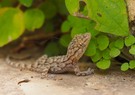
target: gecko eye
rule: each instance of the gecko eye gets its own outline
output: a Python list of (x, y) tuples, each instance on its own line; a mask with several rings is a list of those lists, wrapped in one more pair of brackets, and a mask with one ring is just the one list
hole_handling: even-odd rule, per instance
[(82, 43), (80, 41), (79, 45), (82, 46)]
[(85, 47), (85, 45), (81, 43), (80, 44), (81, 47)]

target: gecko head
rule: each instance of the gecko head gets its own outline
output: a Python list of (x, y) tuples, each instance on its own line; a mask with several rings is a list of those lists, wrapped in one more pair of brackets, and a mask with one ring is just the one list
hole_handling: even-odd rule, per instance
[(75, 35), (71, 42), (70, 43), (68, 48), (67, 55), (72, 56), (72, 58), (76, 59), (77, 60), (81, 59), (80, 58), (84, 53), (88, 45), (91, 38), (91, 34), (89, 33), (85, 33), (83, 34), (79, 34)]
[(74, 47), (78, 47), (78, 48), (82, 49), (86, 47), (87, 47), (87, 46), (89, 42), (91, 37), (90, 33), (87, 33), (83, 34), (79, 34), (75, 35), (73, 39)]

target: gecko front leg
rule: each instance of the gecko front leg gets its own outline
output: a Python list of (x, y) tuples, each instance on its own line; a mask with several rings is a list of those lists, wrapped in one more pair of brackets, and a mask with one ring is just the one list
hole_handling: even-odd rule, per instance
[(48, 58), (48, 56), (46, 55), (44, 55), (39, 58), (38, 59), (33, 66), (34, 67), (33, 70), (37, 72), (41, 73), (41, 77), (42, 79), (48, 77), (48, 75), (50, 68), (51, 67), (49, 63), (46, 62)]
[(41, 79), (47, 78), (48, 77), (48, 73), (50, 68), (50, 66), (47, 66), (47, 67), (43, 69), (41, 75)]
[(89, 75), (95, 72), (94, 71), (94, 70), (90, 68), (89, 68), (85, 71), (81, 71), (78, 65), (75, 65), (74, 70), (75, 74), (78, 76), (84, 76)]

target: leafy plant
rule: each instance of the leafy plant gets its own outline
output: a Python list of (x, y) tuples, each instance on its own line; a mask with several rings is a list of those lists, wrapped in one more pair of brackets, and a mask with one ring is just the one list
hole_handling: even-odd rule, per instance
[[(62, 0), (37, 1), (38, 0), (2, 0), (4, 1), (0, 1), (0, 7), (1, 5), (0, 12), (0, 26), (1, 24), (0, 31), (0, 45), (1, 47), (12, 41), (17, 39), (18, 38), (23, 34), (31, 32), (34, 32), (38, 30), (36, 29), (42, 29), (41, 31), (48, 33), (53, 34), (54, 28), (55, 30), (56, 25), (55, 23), (57, 18), (54, 17), (58, 14), (59, 14), (62, 16), (66, 16), (68, 13), (65, 6), (65, 2)], [(61, 41), (58, 41), (57, 39), (57, 44), (59, 44), (58, 46), (54, 45), (54, 44), (51, 40), (49, 45), (48, 43), (44, 51), (49, 55), (58, 54), (58, 48), (61, 47), (59, 43), (61, 43), (62, 44), (65, 39), (64, 40), (62, 36)], [(48, 46), (50, 51), (55, 52), (53, 53), (48, 53)], [(62, 48), (63, 52), (65, 52), (65, 48)], [(59, 22), (58, 24), (59, 26), (56, 27), (60, 27), (60, 24)], [(71, 38), (68, 37), (69, 42)], [(54, 47), (57, 49), (51, 48), (49, 47)], [(25, 30), (29, 31), (26, 33)], [(54, 33), (54, 35), (57, 34), (59, 33)], [(62, 35), (65, 36), (67, 37), (66, 35)], [(65, 43), (64, 45), (66, 45)], [(38, 35), (37, 36), (38, 38)], [(41, 36), (42, 38), (42, 35)]]
[[(25, 29), (26, 30), (30, 32), (34, 32), (41, 29), (45, 34), (45, 38), (48, 34), (53, 35), (57, 35), (61, 38), (54, 41), (56, 42), (50, 41), (46, 44), (45, 51), (49, 56), (54, 55), (58, 55), (61, 50), (58, 49), (61, 48), (65, 54), (65, 49), (68, 45), (74, 35), (87, 32), (91, 33), (91, 40), (85, 53), (85, 55), (90, 57), (97, 67), (104, 70), (109, 68), (112, 63), (112, 59), (115, 59), (116, 57), (120, 57), (126, 60), (121, 66), (121, 70), (124, 71), (135, 68), (135, 63), (134, 59), (135, 51), (135, 38), (129, 30), (128, 19), (127, 13), (126, 4), (124, 0), (47, 0), (43, 1), (33, 0), (4, 0), (0, 2), (0, 45), (1, 47), (14, 40), (20, 37), (21, 35), (26, 33)], [(59, 31), (61, 26), (61, 32)], [(52, 37), (49, 36), (48, 39)]]
[[(127, 56), (132, 54), (134, 57), (135, 51), (135, 45), (134, 47), (135, 41), (135, 37), (131, 34), (129, 33), (128, 16), (127, 18), (126, 4), (124, 0), (88, 0), (82, 1), (86, 4), (82, 7), (84, 7), (84, 10), (81, 10), (80, 1), (71, 1), (65, 0), (66, 5), (70, 14), (77, 17), (82, 17), (80, 18), (74, 18), (77, 23), (76, 25), (75, 22), (71, 28), (68, 27), (73, 24), (67, 25), (68, 29), (71, 29), (71, 34), (80, 33), (89, 32), (92, 34), (92, 38), (89, 45), (87, 50), (85, 54), (88, 56), (90, 56), (93, 62), (96, 63), (96, 66), (101, 69), (107, 69), (109, 68), (111, 63), (111, 59), (115, 58), (115, 57), (119, 56), (123, 58), (126, 58)], [(132, 69), (134, 68), (135, 62), (133, 61), (129, 61), (129, 63), (127, 62), (123, 63), (121, 67), (121, 70), (124, 71), (128, 70), (129, 68)], [(93, 22), (91, 23), (83, 23), (83, 21), (88, 22)], [(127, 54), (124, 53), (124, 50), (126, 50)], [(71, 22), (68, 18), (68, 23)], [(129, 51), (128, 53), (128, 48), (130, 48)], [(77, 5), (73, 7), (72, 8), (73, 5)], [(81, 21), (79, 23), (79, 20), (83, 20)], [(69, 2), (72, 2), (70, 5)], [(77, 25), (80, 25), (78, 28)], [(90, 28), (89, 26), (91, 26), (91, 30)], [(65, 26), (63, 25), (65, 27), (66, 27), (66, 23)], [(85, 14), (84, 12), (85, 10)], [(122, 55), (121, 53), (122, 51)]]

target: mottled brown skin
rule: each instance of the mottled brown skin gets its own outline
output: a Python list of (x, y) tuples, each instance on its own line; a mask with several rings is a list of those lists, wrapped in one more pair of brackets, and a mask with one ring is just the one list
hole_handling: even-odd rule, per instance
[(74, 70), (75, 74), (78, 75), (88, 75), (92, 73), (93, 71), (93, 70), (89, 68), (87, 71), (80, 71), (80, 70), (77, 63), (79, 62), (77, 61), (81, 58), (85, 51), (89, 43), (91, 37), (90, 33), (87, 33), (83, 34), (79, 34), (75, 35), (71, 42), (70, 43), (68, 47), (67, 53), (66, 55), (50, 57), (47, 57), (47, 55), (44, 55), (39, 58), (35, 63), (28, 64), (22, 63), (17, 63), (10, 61), (10, 60), (9, 56), (6, 60), (7, 63), (14, 67), (17, 67), (22, 69), (26, 69), (37, 72), (41, 73), (44, 76), (48, 74), (46, 73), (55, 73), (60, 74), (58, 73), (63, 73)]

